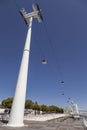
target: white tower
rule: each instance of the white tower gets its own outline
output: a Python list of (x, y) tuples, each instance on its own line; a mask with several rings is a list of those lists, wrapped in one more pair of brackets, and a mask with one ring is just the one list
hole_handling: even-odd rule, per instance
[(73, 116), (75, 114), (79, 114), (79, 112), (77, 104), (72, 101), (69, 100), (68, 103), (70, 104)]
[(25, 105), (26, 93), (27, 83), (28, 67), (29, 62), (30, 46), (31, 34), (32, 26), (32, 22), (33, 18), (37, 18), (38, 21), (41, 22), (43, 21), (39, 7), (36, 3), (35, 5), (32, 6), (33, 10), (34, 11), (30, 13), (26, 13), (25, 9), (20, 10), (20, 14), (22, 15), (25, 22), (28, 26), (28, 30), (26, 40), (24, 49), (23, 54), (23, 55), (22, 59), (19, 73), (16, 87), (14, 98), (11, 110), (10, 117), (9, 121), (7, 125), (9, 126), (16, 127), (20, 127), (24, 125), (23, 121), (24, 115), (24, 109)]

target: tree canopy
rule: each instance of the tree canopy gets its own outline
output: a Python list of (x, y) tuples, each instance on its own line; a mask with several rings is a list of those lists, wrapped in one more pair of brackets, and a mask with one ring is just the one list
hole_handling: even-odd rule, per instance
[(4, 99), (1, 104), (2, 107), (5, 108), (11, 108), (12, 104), (13, 98), (6, 98), (8, 99)]
[[(54, 105), (49, 106), (42, 104), (44, 105), (39, 105), (38, 102), (34, 102), (31, 100), (26, 100), (25, 105), (25, 109), (31, 109), (41, 111), (48, 113), (50, 112), (50, 113), (54, 112), (59, 113), (63, 113), (63, 111), (64, 113), (63, 108), (60, 108)], [(8, 99), (4, 99), (1, 104), (1, 107), (6, 108), (11, 108), (13, 100), (13, 98), (6, 98)]]

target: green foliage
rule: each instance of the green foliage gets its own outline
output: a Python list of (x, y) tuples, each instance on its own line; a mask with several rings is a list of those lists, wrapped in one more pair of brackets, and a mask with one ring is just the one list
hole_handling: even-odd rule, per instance
[(58, 107), (51, 105), (53, 106), (49, 106), (49, 111), (51, 112), (54, 111), (52, 112), (56, 112), (60, 109)]
[(48, 106), (44, 105), (41, 105), (41, 111), (46, 112), (48, 112)]
[(1, 106), (5, 108), (11, 108), (12, 104), (13, 98), (8, 98), (4, 100), (3, 99)]
[(37, 102), (36, 101), (33, 105), (33, 110), (40, 110), (40, 104), (39, 106)]
[[(63, 109), (53, 105), (52, 106), (48, 106), (43, 104), (44, 105), (40, 105), (36, 102), (31, 101), (33, 100), (26, 100), (25, 105), (25, 109), (31, 109), (40, 111), (40, 110), (47, 113), (51, 113), (54, 112), (58, 113), (62, 113), (65, 111)], [(3, 99), (1, 106), (1, 107), (6, 108), (11, 108), (12, 104), (13, 98), (8, 98), (4, 100)]]
[(25, 105), (25, 109), (33, 109), (33, 108), (34, 102), (33, 104), (32, 100), (26, 100)]
[(50, 112), (63, 113), (63, 109), (53, 105), (51, 106), (49, 106), (49, 110)]
[(59, 111), (59, 113), (64, 113), (64, 109), (62, 108), (60, 108)]

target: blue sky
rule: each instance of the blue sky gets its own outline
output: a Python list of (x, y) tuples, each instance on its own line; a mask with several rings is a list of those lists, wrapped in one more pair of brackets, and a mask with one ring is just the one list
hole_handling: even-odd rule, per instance
[[(18, 73), (20, 66), (23, 50), (27, 32), (27, 28), (23, 20), (18, 11), (23, 7), (25, 8), (27, 12), (32, 12), (32, 3), (38, 3), (42, 11), (43, 19), (44, 19), (43, 23), (38, 23), (36, 19), (33, 20), (30, 56), (29, 71), (26, 98), (31, 100), (36, 101), (40, 104), (52, 105), (56, 105), (60, 107), (64, 107), (69, 106), (67, 102), (68, 98), (70, 98), (77, 103), (80, 109), (87, 109), (87, 105), (86, 101), (87, 97), (87, 0), (53, 0), (49, 1), (45, 0), (44, 1), (38, 0), (0, 0), (0, 100), (2, 100), (9, 97), (13, 97), (15, 89)], [(42, 65), (41, 61), (44, 57), (47, 61), (47, 65)], [(60, 84), (62, 80), (64, 80), (64, 84)], [(64, 96), (61, 94), (64, 93)]]

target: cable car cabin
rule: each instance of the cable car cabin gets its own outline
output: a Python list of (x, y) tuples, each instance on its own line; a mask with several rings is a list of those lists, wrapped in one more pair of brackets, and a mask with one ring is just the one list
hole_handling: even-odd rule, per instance
[(47, 64), (47, 62), (44, 58), (42, 61), (42, 64)]
[(64, 93), (60, 94), (63, 96), (64, 96)]
[(62, 80), (61, 83), (64, 84), (64, 80)]

